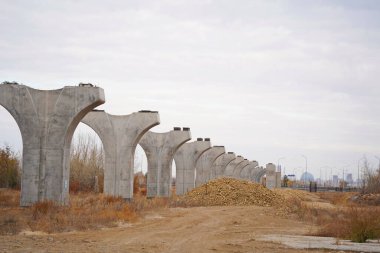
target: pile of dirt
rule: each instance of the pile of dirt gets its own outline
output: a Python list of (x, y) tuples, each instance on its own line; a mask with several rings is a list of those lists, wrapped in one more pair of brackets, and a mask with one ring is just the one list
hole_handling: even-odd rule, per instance
[(283, 196), (286, 200), (296, 199), (300, 201), (311, 201), (315, 199), (315, 195), (306, 191), (293, 189), (289, 188), (276, 188), (278, 189), (273, 189), (274, 192), (278, 194)]
[(182, 199), (187, 205), (196, 206), (231, 206), (229, 205), (242, 206), (254, 205), (259, 206), (276, 206), (284, 202), (283, 196), (272, 191), (259, 184), (254, 183), (243, 180), (241, 180), (230, 178), (223, 178), (219, 179), (213, 180), (205, 184), (192, 190), (183, 196)]

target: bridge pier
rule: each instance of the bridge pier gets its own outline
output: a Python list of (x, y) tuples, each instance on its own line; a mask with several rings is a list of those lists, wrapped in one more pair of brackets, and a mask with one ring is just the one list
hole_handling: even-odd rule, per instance
[(23, 142), (22, 172), (21, 185), (21, 193), (20, 206), (29, 206), (38, 201), (51, 200), (61, 204), (68, 204), (69, 198), (69, 182), (70, 148), (73, 134), (78, 124), (85, 115), (94, 108), (105, 102), (104, 91), (100, 88), (89, 86), (75, 87), (69, 86), (56, 90), (37, 90), (24, 85), (13, 84), (0, 84), (0, 103), (13, 117), (19, 126)]

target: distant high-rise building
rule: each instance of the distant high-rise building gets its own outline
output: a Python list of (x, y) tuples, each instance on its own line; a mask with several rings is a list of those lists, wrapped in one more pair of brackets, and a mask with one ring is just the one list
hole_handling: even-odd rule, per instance
[(353, 182), (352, 173), (348, 173), (346, 176), (346, 180), (344, 180), (348, 183), (346, 184), (352, 185), (354, 181)]
[(333, 183), (332, 181), (333, 187), (339, 187), (339, 180), (338, 175), (333, 175), (333, 181), (332, 179)]

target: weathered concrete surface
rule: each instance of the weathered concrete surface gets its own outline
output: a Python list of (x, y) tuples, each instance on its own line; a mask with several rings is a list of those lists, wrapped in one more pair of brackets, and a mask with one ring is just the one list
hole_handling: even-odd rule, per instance
[[(229, 163), (235, 159), (236, 159), (236, 157), (235, 153), (231, 152), (227, 152), (229, 153), (223, 154), (223, 155), (218, 157), (213, 164), (211, 170), (214, 171), (215, 171), (215, 178), (223, 177), (225, 169)], [(212, 177), (211, 179), (213, 179)]]
[(134, 158), (135, 150), (138, 143), (144, 134), (151, 128), (159, 124), (160, 120), (158, 112), (144, 111), (137, 112), (127, 115), (112, 115), (102, 111), (91, 111), (81, 121), (92, 128), (99, 136), (103, 143), (105, 154), (104, 181), (104, 193), (109, 195), (120, 196), (126, 199), (131, 199), (133, 196)]
[[(201, 155), (196, 164), (196, 176), (195, 183), (196, 187), (197, 187), (207, 182), (212, 178), (215, 178), (215, 170), (211, 170), (212, 166), (216, 159), (225, 153), (225, 149), (224, 146), (214, 146)], [(214, 173), (213, 175), (211, 174)]]
[(276, 188), (281, 188), (281, 171), (277, 171), (279, 172), (276, 172)]
[(270, 189), (276, 188), (276, 166), (274, 164), (270, 163), (269, 162), (266, 166), (266, 186), (269, 190)]
[(140, 143), (146, 154), (148, 162), (147, 194), (147, 197), (169, 197), (171, 193), (172, 165), (174, 156), (179, 147), (192, 138), (191, 136), (189, 128), (184, 128), (184, 132), (179, 129), (181, 128), (174, 128), (174, 131), (163, 133), (156, 133), (149, 131), (141, 138)]
[(257, 183), (261, 183), (261, 179), (266, 173), (266, 169), (261, 166), (257, 167), (251, 172), (251, 179), (252, 181)]
[(20, 202), (21, 206), (29, 206), (36, 202), (46, 200), (51, 200), (63, 204), (67, 204), (69, 200), (69, 176), (70, 150), (71, 142), (74, 131), (81, 120), (87, 113), (97, 106), (105, 102), (104, 92), (103, 89), (95, 87), (75, 87), (67, 86), (61, 89), (55, 90), (37, 90), (24, 85), (12, 84), (0, 84), (0, 104), (8, 110), (19, 126), (23, 142), (23, 153), (21, 187), (21, 198)]
[(239, 179), (243, 178), (241, 176), (241, 172), (243, 169), (245, 167), (249, 165), (249, 161), (246, 159), (244, 159), (243, 162), (239, 163), (234, 169), (233, 171), (233, 175), (232, 176), (238, 179)]
[(248, 165), (243, 168), (240, 175), (241, 178), (247, 180), (251, 180), (251, 174), (254, 169), (259, 165), (257, 161), (250, 161)]
[(193, 189), (195, 185), (195, 181), (196, 165), (198, 160), (202, 154), (211, 148), (211, 144), (209, 140), (205, 141), (204, 142), (202, 138), (198, 138), (197, 141), (192, 142), (183, 144), (177, 151), (174, 157), (175, 162), (176, 166), (176, 195), (182, 195), (189, 191)]
[(224, 174), (224, 176), (229, 177), (233, 177), (233, 172), (236, 167), (237, 166), (244, 161), (244, 157), (240, 156), (237, 156), (236, 159), (230, 162), (225, 169)]

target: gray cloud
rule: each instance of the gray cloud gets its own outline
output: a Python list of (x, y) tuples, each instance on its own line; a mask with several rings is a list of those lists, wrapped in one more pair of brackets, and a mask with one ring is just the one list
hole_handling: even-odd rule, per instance
[[(174, 126), (191, 126), (194, 137), (211, 137), (213, 142), (261, 163), (276, 162), (279, 157), (288, 156), (283, 162), (289, 168), (304, 166), (301, 154), (307, 155), (311, 170), (319, 176), (319, 168), (327, 164), (338, 168), (356, 161), (364, 152), (370, 157), (377, 152), (380, 139), (379, 103), (380, 5), (377, 1), (144, 1), (17, 1), (2, 1), (0, 5), (0, 77), (4, 80), (16, 80), (36, 88), (53, 89), (85, 81), (94, 82), (106, 90), (107, 103), (102, 107), (113, 114), (125, 114), (145, 108), (160, 111), (162, 122), (156, 131), (166, 131)], [(20, 143), (19, 133), (6, 111), (0, 109), (0, 139), (10, 143)], [(355, 164), (349, 166), (355, 175)]]

